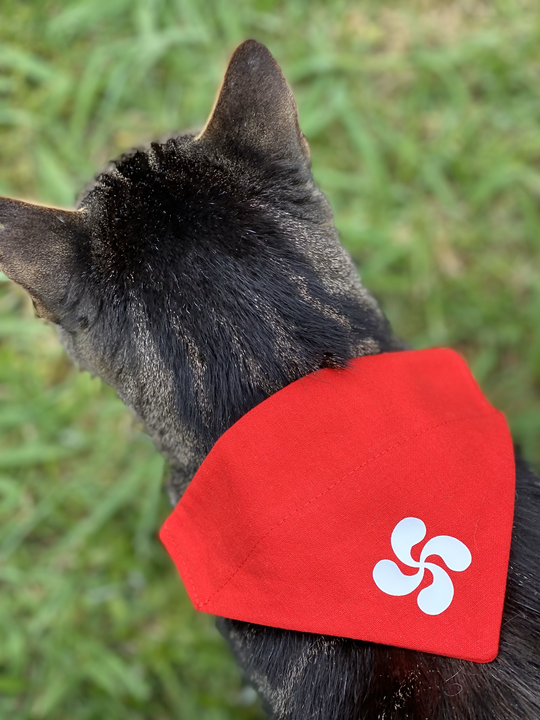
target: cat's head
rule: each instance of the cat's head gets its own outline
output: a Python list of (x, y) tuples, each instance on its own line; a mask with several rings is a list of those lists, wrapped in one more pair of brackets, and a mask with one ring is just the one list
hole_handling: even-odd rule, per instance
[(224, 429), (272, 392), (320, 366), (342, 366), (352, 355), (382, 350), (388, 338), (385, 320), (360, 285), (351, 262), (339, 244), (328, 203), (312, 181), (307, 143), (300, 129), (295, 101), (278, 65), (264, 46), (248, 40), (234, 52), (211, 116), (201, 133), (180, 135), (124, 155), (112, 163), (86, 188), (75, 211), (43, 207), (8, 199), (0, 199), (0, 268), (31, 295), (39, 314), (57, 324), (67, 350), (81, 366), (104, 378), (143, 419), (161, 449), (173, 457), (179, 441), (198, 444), (205, 452)]

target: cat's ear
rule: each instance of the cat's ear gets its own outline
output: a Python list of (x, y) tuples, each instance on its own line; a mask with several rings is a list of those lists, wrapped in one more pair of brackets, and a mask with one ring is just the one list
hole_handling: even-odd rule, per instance
[(210, 142), (223, 150), (238, 154), (250, 154), (270, 156), (294, 162), (309, 162), (309, 149), (306, 139), (300, 129), (296, 102), (279, 66), (265, 46), (253, 40), (247, 40), (238, 47), (232, 56), (212, 113), (198, 140)]
[(75, 263), (75, 248), (84, 235), (82, 212), (63, 210), (41, 206), (6, 198), (0, 198), (0, 269), (11, 279), (23, 287), (31, 296), (38, 312), (43, 317), (58, 323), (61, 313), (61, 308), (66, 296)]

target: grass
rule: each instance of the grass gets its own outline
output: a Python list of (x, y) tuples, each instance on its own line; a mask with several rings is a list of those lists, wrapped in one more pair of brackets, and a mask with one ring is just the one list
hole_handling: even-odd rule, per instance
[[(359, 264), (364, 282), (380, 300), (398, 333), (415, 346), (451, 345), (464, 353), (490, 400), (506, 413), (515, 437), (529, 461), (540, 465), (540, 97), (536, 89), (540, 63), (540, 24), (534, 0), (427, 2), (223, 0), (68, 0), (64, 2), (3, 0), (0, 21), (0, 193), (69, 206), (82, 186), (111, 156), (166, 132), (202, 125), (211, 107), (229, 53), (246, 36), (265, 41), (280, 62), (297, 96), (303, 128), (310, 142), (316, 179), (330, 198), (344, 242)], [(69, 366), (51, 327), (37, 320), (22, 291), (3, 281), (0, 291), (0, 718), (68, 720), (170, 720), (254, 720), (261, 715), (209, 617), (193, 613), (172, 567), (155, 537), (169, 508), (161, 490), (161, 459), (108, 387)]]

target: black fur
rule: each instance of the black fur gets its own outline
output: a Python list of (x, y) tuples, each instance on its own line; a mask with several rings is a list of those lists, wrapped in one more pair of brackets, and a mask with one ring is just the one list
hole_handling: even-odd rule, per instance
[[(356, 352), (357, 343), (370, 337), (380, 350), (392, 347), (385, 321), (354, 298), (326, 290), (307, 256), (290, 243), (286, 224), (294, 220), (316, 233), (320, 214), (308, 166), (265, 161), (255, 156), (237, 164), (211, 156), (191, 137), (179, 137), (127, 156), (114, 163), (114, 172), (102, 175), (82, 202), (96, 234), (93, 266), (88, 277), (92, 295), (102, 297), (110, 306), (135, 297), (148, 321), (148, 330), (161, 364), (171, 372), (175, 380), (173, 403), (179, 419), (201, 440), (201, 452), (206, 454), (224, 430), (271, 393), (320, 367), (342, 367)], [(133, 331), (119, 333), (115, 328), (112, 335), (130, 340)], [(103, 315), (99, 312), (87, 326), (90, 331)], [(122, 348), (121, 357), (133, 357), (133, 350)], [(287, 223), (281, 222), (274, 208), (287, 217)], [(99, 327), (96, 334), (101, 337), (105, 328)]]
[[(167, 489), (176, 503), (214, 442), (237, 419), (278, 389), (320, 367), (341, 367), (352, 357), (402, 348), (375, 302), (360, 285), (351, 261), (340, 246), (327, 201), (312, 182), (307, 144), (300, 130), (294, 100), (275, 61), (263, 46), (248, 40), (234, 54), (215, 109), (202, 135), (182, 135), (130, 153), (113, 162), (82, 194), (77, 211), (47, 209), (0, 198), (0, 266), (32, 295), (39, 312), (58, 324), (66, 348), (79, 364), (104, 378), (139, 415), (172, 467)], [(297, 633), (221, 619), (218, 625), (275, 719), (290, 720), (356, 720), (360, 718), (435, 720), (540, 718), (539, 516), (540, 488), (537, 478), (518, 462), (518, 490), (511, 563), (500, 653), (495, 662), (482, 665), (350, 640)]]

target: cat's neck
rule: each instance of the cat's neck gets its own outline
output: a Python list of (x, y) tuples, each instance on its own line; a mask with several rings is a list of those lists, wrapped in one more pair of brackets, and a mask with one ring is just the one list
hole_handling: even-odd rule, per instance
[[(222, 403), (218, 403), (212, 418), (212, 422), (206, 425), (202, 422), (203, 431), (195, 435), (187, 429), (178, 428), (176, 435), (173, 430), (167, 444), (170, 449), (160, 448), (169, 460), (169, 471), (167, 481), (167, 490), (172, 504), (175, 505), (180, 499), (211, 448), (218, 438), (230, 428), (232, 424), (255, 406), (290, 383), (312, 372), (330, 366), (324, 358), (317, 364), (307, 364), (303, 367), (299, 366), (297, 357), (282, 358), (280, 366), (276, 365), (274, 375), (267, 374), (263, 378), (259, 372), (254, 372), (246, 381), (252, 391), (248, 397), (229, 396), (229, 407), (224, 407)], [(361, 356), (403, 349), (402, 343), (389, 333), (376, 339), (372, 338), (360, 339), (351, 344), (350, 357), (343, 359), (340, 365), (346, 365), (347, 360)], [(207, 387), (205, 397), (218, 397), (220, 392), (219, 387)], [(204, 406), (200, 411), (201, 416), (207, 415)]]

